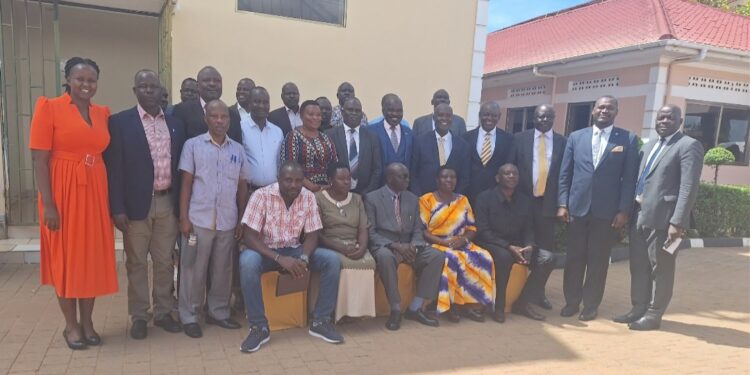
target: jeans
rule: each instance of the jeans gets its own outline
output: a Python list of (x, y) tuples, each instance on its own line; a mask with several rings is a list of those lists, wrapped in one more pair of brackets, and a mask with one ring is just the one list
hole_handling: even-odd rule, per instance
[[(239, 263), (241, 287), (244, 299), (249, 324), (257, 326), (268, 326), (268, 321), (265, 315), (260, 277), (264, 272), (280, 270), (280, 266), (272, 259), (264, 257), (258, 252), (252, 249), (244, 249), (240, 255)], [(311, 271), (320, 273), (320, 292), (313, 311), (313, 321), (321, 321), (329, 319), (334, 311), (337, 299), (341, 264), (339, 257), (334, 251), (321, 248), (317, 248), (310, 257), (310, 262), (309, 266)], [(302, 246), (294, 248), (281, 248), (276, 250), (280, 255), (298, 258), (302, 255)]]

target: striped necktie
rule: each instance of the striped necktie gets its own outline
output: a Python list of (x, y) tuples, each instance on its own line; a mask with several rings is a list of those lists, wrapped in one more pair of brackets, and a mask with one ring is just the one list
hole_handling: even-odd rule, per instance
[(444, 166), (446, 164), (447, 160), (445, 148), (445, 140), (443, 137), (439, 137), (438, 140), (438, 150), (439, 162), (440, 166)]
[(492, 156), (491, 143), (491, 134), (487, 131), (484, 136), (483, 144), (482, 146), (480, 158), (483, 165), (486, 167)]
[(355, 138), (357, 134), (356, 133), (356, 129), (349, 129), (350, 136), (349, 149), (349, 163), (352, 174), (356, 171), (358, 164), (358, 151), (356, 142)]

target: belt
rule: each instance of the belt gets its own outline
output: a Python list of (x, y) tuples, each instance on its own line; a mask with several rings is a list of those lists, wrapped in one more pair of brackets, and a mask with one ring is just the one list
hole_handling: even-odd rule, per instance
[(102, 163), (103, 161), (100, 154), (86, 154), (62, 151), (53, 151), (51, 155), (51, 159), (65, 160), (69, 161), (78, 162), (76, 169), (76, 177), (78, 185), (87, 185), (87, 178), (86, 169)]
[(152, 192), (152, 196), (162, 196), (171, 193), (171, 188), (166, 188), (168, 189), (160, 190), (153, 190)]

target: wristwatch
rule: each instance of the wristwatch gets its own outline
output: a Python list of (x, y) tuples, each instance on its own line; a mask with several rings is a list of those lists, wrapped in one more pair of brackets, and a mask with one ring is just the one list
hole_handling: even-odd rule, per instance
[(308, 255), (304, 254), (303, 254), (298, 258), (301, 260), (308, 264), (309, 264), (309, 259)]

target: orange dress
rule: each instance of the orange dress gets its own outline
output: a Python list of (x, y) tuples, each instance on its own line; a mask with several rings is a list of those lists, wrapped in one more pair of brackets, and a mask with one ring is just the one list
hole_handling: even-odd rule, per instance
[(108, 118), (110, 113), (107, 107), (90, 104), (89, 111), (92, 127), (85, 121), (68, 94), (55, 98), (40, 97), (36, 104), (30, 131), (30, 149), (50, 151), (50, 180), (53, 199), (60, 216), (60, 228), (54, 232), (47, 229), (43, 222), (43, 203), (39, 195), (40, 237), (40, 268), (42, 285), (53, 285), (58, 296), (68, 298), (88, 298), (115, 293), (118, 289), (114, 250), (114, 230), (109, 208), (107, 174), (102, 158), (102, 153), (109, 143)]

